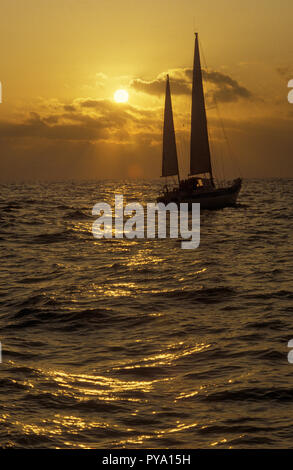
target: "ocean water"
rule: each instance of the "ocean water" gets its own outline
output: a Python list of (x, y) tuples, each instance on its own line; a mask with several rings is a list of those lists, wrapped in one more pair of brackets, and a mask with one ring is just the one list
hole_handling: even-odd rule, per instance
[(2, 184), (0, 196), (0, 243), (1, 249), (0, 294), (0, 338), (2, 345), (2, 362), (0, 366), (0, 447), (50, 448), (260, 448), (292, 447), (293, 438), (293, 364), (288, 363), (288, 340), (293, 338), (292, 240), (293, 180), (249, 180), (244, 183), (237, 208), (201, 213), (201, 244), (197, 250), (183, 250), (178, 240), (95, 240), (91, 234), (93, 204), (102, 200), (112, 201), (114, 193), (124, 194), (126, 201), (154, 201), (159, 189), (158, 181), (90, 182), (80, 183)]

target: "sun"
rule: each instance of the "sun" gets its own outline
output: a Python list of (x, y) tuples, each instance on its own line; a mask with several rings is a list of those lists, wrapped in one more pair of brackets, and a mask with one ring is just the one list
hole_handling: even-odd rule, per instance
[(118, 103), (124, 103), (128, 101), (129, 96), (127, 91), (123, 89), (118, 89), (114, 94), (114, 100)]

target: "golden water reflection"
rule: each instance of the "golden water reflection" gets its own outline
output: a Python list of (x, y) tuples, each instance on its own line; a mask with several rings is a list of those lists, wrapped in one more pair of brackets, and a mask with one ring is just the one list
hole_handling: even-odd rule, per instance
[[(129, 371), (141, 369), (142, 375), (144, 368), (162, 366), (170, 366), (184, 357), (199, 353), (211, 347), (211, 344), (201, 343), (192, 345), (179, 341), (161, 347), (157, 354), (152, 354), (131, 362), (125, 360), (115, 368), (109, 369), (105, 375), (96, 375), (92, 373), (71, 373), (61, 370), (42, 368), (35, 369), (35, 375), (28, 381), (23, 381), (22, 385), (31, 390), (37, 390), (38, 399), (46, 398), (48, 393), (61, 403), (65, 403), (64, 413), (60, 412), (54, 414), (49, 418), (45, 417), (35, 423), (33, 419), (27, 422), (14, 421), (14, 426), (27, 436), (36, 436), (40, 439), (56, 436), (72, 435), (81, 435), (78, 443), (73, 439), (68, 439), (61, 444), (69, 447), (90, 448), (96, 448), (88, 437), (96, 432), (100, 435), (104, 433), (109, 442), (109, 446), (127, 447), (133, 445), (141, 446), (153, 439), (168, 438), (168, 436), (202, 426), (193, 419), (180, 419), (174, 414), (165, 424), (161, 423), (158, 429), (140, 433), (137, 425), (133, 428), (130, 421), (122, 422), (110, 413), (107, 407), (112, 403), (127, 402), (133, 407), (129, 412), (129, 417), (142, 418), (142, 424), (146, 415), (160, 416), (160, 412), (149, 399), (159, 383), (159, 388), (165, 393), (168, 401), (168, 407), (179, 404), (182, 400), (196, 395), (205, 389), (205, 384), (200, 385), (196, 390), (186, 391), (176, 395), (177, 387), (171, 384), (179, 378), (174, 373), (156, 378), (124, 378), (112, 376), (122, 371)], [(95, 401), (101, 408), (93, 407)], [(67, 407), (72, 408), (71, 413), (66, 411)], [(113, 430), (118, 437), (113, 437)], [(214, 447), (218, 442), (211, 443)]]
[[(105, 434), (109, 446), (120, 447), (149, 445), (147, 443), (152, 440), (167, 438), (177, 433), (196, 428), (203, 431), (206, 427), (190, 416), (190, 419), (176, 419), (176, 414), (158, 428), (147, 432), (139, 433), (139, 428), (131, 426), (131, 422), (122, 422), (106, 412), (107, 417), (103, 416), (105, 412), (93, 411), (86, 411), (82, 408), (74, 410), (76, 405), (94, 400), (98, 403), (118, 402), (120, 400), (135, 404), (129, 413), (129, 417), (142, 417), (142, 424), (145, 415), (146, 405), (151, 406), (146, 413), (160, 416), (161, 412), (155, 409), (148, 399), (148, 394), (155, 388), (158, 383), (166, 383), (166, 393), (173, 393), (172, 388), (168, 387), (168, 383), (177, 380), (176, 376), (163, 377), (147, 380), (143, 379), (139, 380), (123, 379), (104, 375), (84, 374), (38, 368), (32, 380), (22, 382), (30, 389), (37, 388), (39, 395), (43, 389), (44, 396), (49, 393), (56, 397), (62, 397), (62, 401), (68, 398), (72, 412), (59, 412), (36, 422), (22, 422), (15, 420), (13, 425), (28, 437), (36, 436), (40, 439), (60, 436), (61, 441), (64, 434), (82, 437), (77, 441), (69, 437), (66, 441), (62, 441), (62, 446), (82, 448), (96, 448), (99, 443), (93, 444), (88, 436)], [(161, 352), (142, 359), (139, 364), (120, 366), (116, 370), (137, 368), (160, 364), (169, 365), (182, 357), (203, 351), (212, 345), (202, 343), (191, 346), (181, 342), (170, 344)], [(207, 388), (206, 384), (200, 384), (196, 390), (183, 392), (173, 396), (173, 404), (179, 404), (183, 399), (192, 398)], [(223, 437), (210, 443), (211, 447), (225, 445), (228, 441)], [(142, 392), (142, 396), (134, 396), (138, 392)], [(174, 393), (178, 389), (174, 386)], [(5, 413), (1, 421), (5, 420)], [(112, 436), (114, 431), (117, 437)]]

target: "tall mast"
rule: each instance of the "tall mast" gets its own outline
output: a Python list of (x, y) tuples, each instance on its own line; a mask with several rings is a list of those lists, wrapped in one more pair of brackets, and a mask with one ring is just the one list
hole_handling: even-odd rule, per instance
[(176, 144), (174, 124), (172, 107), (170, 87), (169, 76), (167, 74), (165, 103), (164, 118), (163, 141), (162, 175), (163, 176), (178, 176), (178, 181), (180, 182), (178, 163), (177, 150)]
[(208, 133), (205, 103), (203, 87), (202, 74), (199, 48), (198, 33), (195, 33), (195, 43), (194, 56), (193, 73), (192, 96), (191, 123), (190, 161), (190, 175), (195, 175), (205, 173), (209, 173), (213, 184), (213, 178)]

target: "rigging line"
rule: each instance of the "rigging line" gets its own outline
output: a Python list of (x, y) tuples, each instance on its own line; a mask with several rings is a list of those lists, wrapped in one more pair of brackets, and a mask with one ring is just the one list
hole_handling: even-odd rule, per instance
[(177, 163), (179, 176), (181, 173), (181, 169), (180, 162), (182, 158), (182, 148), (179, 135), (178, 132), (178, 122), (177, 115), (175, 111), (173, 111), (173, 120), (174, 124), (175, 138), (177, 154)]
[(180, 146), (180, 154), (181, 152), (180, 159), (181, 169), (181, 173), (182, 179), (185, 172), (185, 168), (186, 158), (188, 154), (188, 149), (187, 151), (184, 133), (184, 129), (181, 129), (181, 130), (178, 135), (178, 142)]
[(222, 118), (218, 110), (218, 114), (221, 125), (222, 131), (227, 144), (230, 155), (230, 158), (234, 161), (234, 165), (236, 162), (236, 168), (240, 176), (242, 177), (242, 173), (240, 168), (239, 163), (232, 149), (230, 141), (228, 138), (223, 122)]
[[(216, 106), (218, 117), (219, 118), (222, 130), (228, 149), (230, 159), (236, 163), (236, 168), (239, 173), (240, 177), (242, 177), (242, 174), (238, 160), (234, 152), (233, 152), (231, 144), (226, 132), (223, 122), (223, 120), (220, 113), (218, 101), (214, 93), (213, 95), (213, 99)], [(205, 56), (203, 47), (201, 41), (199, 41), (203, 58), (204, 60), (204, 64), (207, 70), (207, 64)]]
[(219, 163), (220, 170), (221, 174), (222, 181), (226, 180), (225, 179), (225, 171), (224, 158), (224, 154), (222, 146), (220, 141), (220, 144), (218, 145)]
[[(184, 156), (183, 154), (184, 159), (182, 160), (184, 163), (184, 167), (189, 164), (190, 146), (188, 141), (188, 137), (185, 124), (183, 124), (182, 128), (182, 132), (181, 139), (183, 150)], [(189, 127), (191, 126), (187, 126), (187, 130)], [(186, 170), (186, 168), (184, 169)], [(184, 172), (186, 173), (186, 171)]]
[(218, 116), (220, 123), (223, 135), (227, 145), (229, 158), (236, 164), (236, 169), (238, 172), (240, 176), (242, 176), (241, 171), (238, 160), (237, 159), (234, 152), (233, 152), (231, 144), (227, 134), (226, 131), (222, 117), (219, 109), (219, 105), (217, 99), (215, 95), (213, 95), (213, 98), (215, 102)]
[[(177, 146), (177, 153), (178, 167), (179, 173), (182, 172), (181, 167), (178, 162), (182, 160), (183, 151), (182, 150), (182, 145), (180, 137), (177, 132), (177, 140), (176, 138)], [(179, 156), (179, 160), (178, 158)]]

